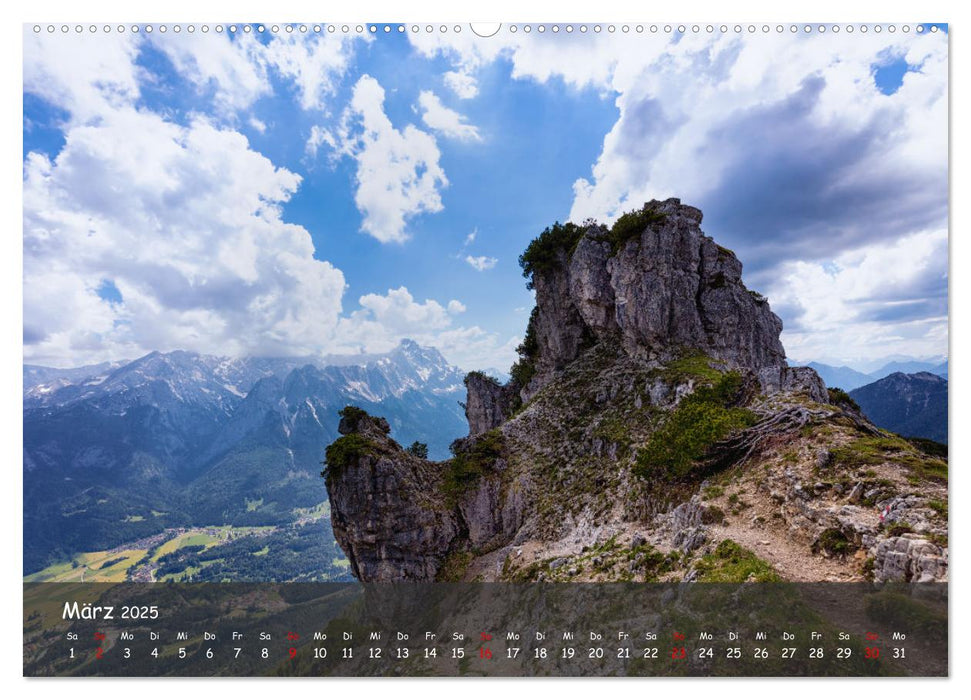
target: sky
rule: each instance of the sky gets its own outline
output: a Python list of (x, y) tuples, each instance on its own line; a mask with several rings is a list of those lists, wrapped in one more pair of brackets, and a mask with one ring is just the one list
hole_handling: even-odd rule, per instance
[(765, 294), (785, 324), (782, 339), (790, 358), (851, 365), (883, 356), (940, 357), (948, 352), (948, 60), (946, 31), (782, 31), (634, 31), (538, 32), (505, 26), (490, 39), (463, 32), (375, 26), (376, 31), (258, 30), (259, 24), (209, 31), (39, 32), (24, 28), (24, 359), (35, 364), (74, 366), (177, 349), (220, 355), (302, 355), (388, 351), (405, 337), (436, 348), (464, 369), (510, 367), (534, 302), (516, 260), (530, 240), (555, 221), (595, 219), (605, 223), (653, 198), (675, 197), (704, 211), (703, 230), (739, 256), (747, 285)]

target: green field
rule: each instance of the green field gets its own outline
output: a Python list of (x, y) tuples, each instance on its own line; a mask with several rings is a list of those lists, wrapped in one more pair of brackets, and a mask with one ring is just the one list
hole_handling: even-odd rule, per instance
[(81, 582), (83, 577), (83, 582), (117, 582), (125, 580), (129, 568), (141, 560), (148, 552), (144, 549), (125, 549), (127, 550), (105, 551), (78, 554), (72, 561), (59, 563), (23, 578), (25, 582)]
[(157, 561), (160, 557), (188, 546), (200, 546), (209, 547), (220, 542), (225, 540), (225, 537), (215, 537), (209, 534), (195, 531), (188, 531), (169, 540), (159, 547), (152, 557), (152, 561)]

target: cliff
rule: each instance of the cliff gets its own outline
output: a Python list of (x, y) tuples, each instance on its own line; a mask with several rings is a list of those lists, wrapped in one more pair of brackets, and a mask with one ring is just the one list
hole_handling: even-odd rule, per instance
[(745, 288), (738, 258), (700, 231), (701, 212), (674, 199), (651, 203), (620, 218), (613, 226), (555, 224), (533, 241), (520, 259), (528, 284), (536, 289), (536, 305), (508, 385), (477, 373), (467, 376), (469, 436), (452, 443), (453, 458), (443, 462), (422, 461), (399, 448), (378, 420), (345, 408), (357, 418), (341, 424), (342, 437), (328, 449), (326, 474), (335, 534), (360, 580), (864, 580), (939, 580), (946, 577), (946, 462), (925, 448), (874, 428), (843, 395), (829, 393), (813, 369), (787, 367), (779, 335), (783, 325), (762, 296)]

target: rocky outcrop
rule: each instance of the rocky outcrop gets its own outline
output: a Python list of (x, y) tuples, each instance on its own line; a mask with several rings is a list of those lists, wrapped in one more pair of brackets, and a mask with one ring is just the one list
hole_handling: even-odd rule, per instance
[(524, 486), (517, 483), (511, 494), (502, 487), (502, 473), (506, 467), (496, 433), (461, 439), (452, 444), (456, 457), (448, 463), (431, 462), (411, 455), (388, 436), (388, 422), (349, 406), (343, 411), (339, 429), (343, 436), (327, 450), (326, 484), (331, 505), (331, 523), (336, 540), (348, 556), (353, 574), (361, 581), (433, 580), (448, 572), (450, 558), (508, 543), (523, 524)]
[(479, 435), (499, 426), (510, 416), (517, 394), (518, 387), (512, 384), (502, 385), (493, 378), (480, 372), (470, 372), (465, 379), (465, 385), (467, 389), (467, 400), (465, 406), (465, 414), (468, 421), (470, 435)]
[(942, 580), (946, 580), (948, 563), (946, 550), (913, 533), (908, 533), (898, 537), (891, 537), (881, 541), (876, 548), (874, 568), (874, 579), (878, 582), (909, 582), (924, 583)]
[(742, 576), (776, 576), (797, 580), (943, 580), (946, 573), (946, 463), (912, 444), (879, 431), (849, 403), (832, 400), (814, 369), (787, 366), (779, 336), (782, 324), (765, 299), (744, 287), (739, 260), (700, 231), (701, 211), (672, 200), (650, 202), (609, 230), (599, 225), (551, 227), (526, 250), (524, 268), (536, 293), (536, 305), (510, 383), (504, 385), (477, 371), (466, 376), (469, 435), (452, 443), (453, 459), (431, 463), (402, 450), (388, 435), (389, 424), (350, 407), (342, 412), (341, 438), (328, 449), (327, 483), (335, 535), (361, 581), (442, 580), (621, 580), (711, 576), (718, 559), (744, 545), (769, 559)]
[(357, 410), (342, 416), (339, 429), (343, 437), (328, 447), (326, 480), (332, 515), (331, 520), (335, 538), (348, 556), (353, 574), (361, 581), (429, 580), (434, 578), (460, 531), (460, 525), (453, 511), (443, 505), (441, 476), (431, 463), (408, 454), (389, 438), (387, 421)]
[(807, 385), (818, 395), (822, 384), (810, 369), (794, 375), (787, 370), (784, 350), (779, 338), (783, 326), (764, 297), (747, 289), (741, 279), (742, 266), (733, 252), (718, 245), (701, 231), (701, 210), (681, 204), (679, 199), (648, 202), (642, 210), (651, 214), (642, 232), (621, 241), (604, 227), (592, 224), (582, 234), (572, 252), (562, 249), (554, 252), (555, 264), (547, 265), (532, 275), (538, 303), (535, 330), (540, 351), (535, 359), (538, 372), (526, 395), (534, 394), (558, 370), (577, 358), (584, 348), (604, 340), (618, 341), (629, 354), (665, 361), (688, 347), (734, 367), (754, 370), (767, 390), (784, 391), (794, 384)]

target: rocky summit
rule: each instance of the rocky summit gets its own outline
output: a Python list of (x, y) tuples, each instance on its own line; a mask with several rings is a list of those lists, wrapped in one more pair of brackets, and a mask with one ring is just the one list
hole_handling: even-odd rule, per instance
[(812, 368), (788, 368), (779, 336), (783, 326), (765, 298), (744, 286), (739, 259), (701, 231), (702, 212), (671, 199), (651, 202), (620, 217), (613, 226), (553, 224), (531, 243), (519, 260), (537, 301), (508, 384), (474, 371), (465, 378), (469, 435), (452, 443), (452, 459), (435, 463), (391, 440), (386, 422), (350, 405), (343, 410), (339, 438), (327, 448), (325, 475), (335, 536), (362, 581), (442, 580), (573, 581), (939, 581), (947, 578), (947, 447), (924, 440), (908, 440), (875, 427), (844, 392), (828, 389)]

